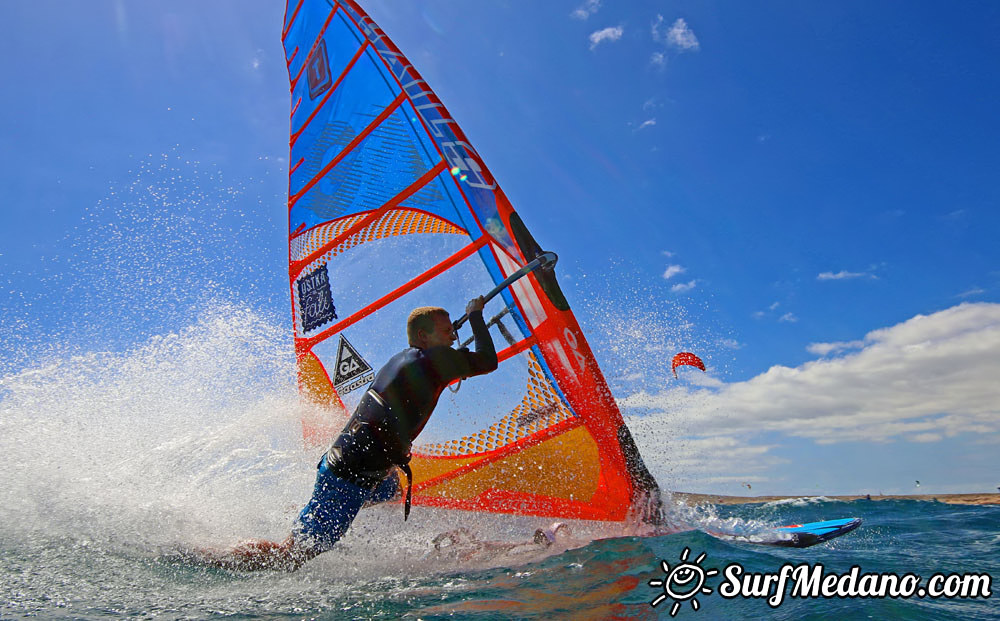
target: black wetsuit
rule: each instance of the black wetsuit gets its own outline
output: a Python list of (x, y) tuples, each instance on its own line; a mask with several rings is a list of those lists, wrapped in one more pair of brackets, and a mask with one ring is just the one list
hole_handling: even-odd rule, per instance
[(380, 370), (349, 421), (328, 452), (327, 458), (332, 470), (337, 476), (363, 487), (370, 487), (381, 481), (393, 466), (401, 466), (407, 474), (411, 445), (428, 421), (443, 390), (452, 380), (490, 373), (498, 367), (498, 360), (491, 337), (480, 310), (469, 315), (469, 322), (475, 338), (476, 352), (443, 346), (424, 349), (410, 347), (394, 355)]
[(498, 368), (498, 359), (481, 312), (473, 312), (469, 320), (475, 336), (476, 351), (438, 347), (423, 349), (411, 347), (393, 356), (379, 372), (346, 426), (318, 465), (317, 479), (311, 499), (301, 511), (292, 530), (292, 538), (301, 549), (319, 553), (332, 548), (348, 529), (365, 502), (380, 502), (390, 499), (398, 488), (398, 477), (389, 471), (398, 465), (408, 479), (404, 517), (409, 513), (412, 478), (408, 464), (412, 442), (425, 426), (444, 388), (453, 380), (487, 373)]

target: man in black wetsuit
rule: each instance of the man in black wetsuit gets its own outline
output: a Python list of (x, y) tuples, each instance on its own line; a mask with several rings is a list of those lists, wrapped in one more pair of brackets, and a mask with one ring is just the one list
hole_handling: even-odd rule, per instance
[(428, 421), (444, 388), (454, 380), (489, 373), (497, 368), (498, 360), (493, 343), (482, 316), (484, 300), (480, 297), (469, 301), (466, 310), (475, 339), (476, 352), (450, 347), (458, 339), (447, 311), (434, 307), (417, 308), (411, 313), (407, 323), (407, 335), (410, 347), (394, 355), (380, 370), (344, 429), (320, 462), (313, 496), (297, 518), (290, 537), (283, 542), (250, 541), (224, 554), (206, 553), (208, 563), (240, 570), (264, 569), (295, 569), (306, 561), (331, 548), (341, 538), (365, 502), (390, 499), (400, 487), (396, 467), (408, 476), (404, 517), (409, 513), (410, 487), (410, 447)]

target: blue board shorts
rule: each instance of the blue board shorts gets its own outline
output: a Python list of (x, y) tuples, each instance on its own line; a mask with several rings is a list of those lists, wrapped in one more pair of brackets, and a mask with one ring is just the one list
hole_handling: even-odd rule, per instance
[(399, 485), (398, 476), (394, 470), (381, 481), (369, 488), (361, 487), (332, 473), (325, 454), (320, 461), (312, 498), (301, 511), (292, 529), (292, 536), (296, 544), (320, 552), (329, 551), (346, 532), (366, 502), (383, 502), (394, 497)]

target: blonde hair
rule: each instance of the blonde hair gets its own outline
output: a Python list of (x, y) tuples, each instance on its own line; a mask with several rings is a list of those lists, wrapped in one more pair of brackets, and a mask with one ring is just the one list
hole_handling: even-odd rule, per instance
[(411, 312), (407, 320), (407, 337), (409, 345), (414, 347), (418, 346), (417, 341), (419, 331), (431, 332), (435, 329), (434, 320), (435, 316), (441, 314), (448, 316), (447, 311), (440, 307), (435, 307), (427, 306), (425, 307), (418, 307)]

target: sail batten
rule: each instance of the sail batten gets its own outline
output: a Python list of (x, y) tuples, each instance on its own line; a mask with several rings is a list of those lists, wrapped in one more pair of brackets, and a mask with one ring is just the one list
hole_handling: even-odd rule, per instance
[(291, 80), (291, 86), (293, 90), (304, 72), (303, 71), (309, 66), (311, 60), (316, 52), (320, 47), (323, 41), (323, 36), (332, 19), (339, 9), (339, 3), (335, 3), (329, 13), (327, 18), (319, 32), (308, 53), (302, 66)]
[(298, 0), (298, 1), (289, 19), (287, 19), (287, 23), (284, 27), (282, 33), (282, 41), (284, 42), (288, 34), (288, 32), (294, 23), (297, 16), (305, 0)]
[(338, 333), (383, 308), (388, 304), (419, 287), (457, 264), (479, 250), (484, 245), (488, 242), (488, 238), (482, 236), (480, 239), (466, 246), (440, 263), (431, 268), (419, 276), (357, 311), (355, 313), (313, 337), (304, 340), (303, 346), (308, 347)]
[(339, 163), (347, 156), (394, 112), (405, 101), (405, 95), (401, 92), (392, 103), (377, 116), (349, 143), (327, 164), (294, 195), (289, 200), (290, 206), (297, 202)]
[[(292, 147), (322, 108), (343, 81), (357, 61), (368, 47), (369, 42), (366, 40), (347, 64), (338, 77), (327, 91), (320, 103), (303, 123), (299, 129), (291, 134), (290, 139), (290, 144)], [(292, 115), (294, 118), (295, 110), (293, 107)]]
[(431, 180), (442, 172), (444, 166), (444, 162), (440, 162), (405, 189), (379, 208), (367, 214), (360, 220), (328, 242), (311, 254), (291, 266), (292, 271), (301, 271), (306, 266), (330, 251), (335, 249), (347, 240), (362, 231), (376, 221), (390, 210), (402, 203), (426, 185)]

